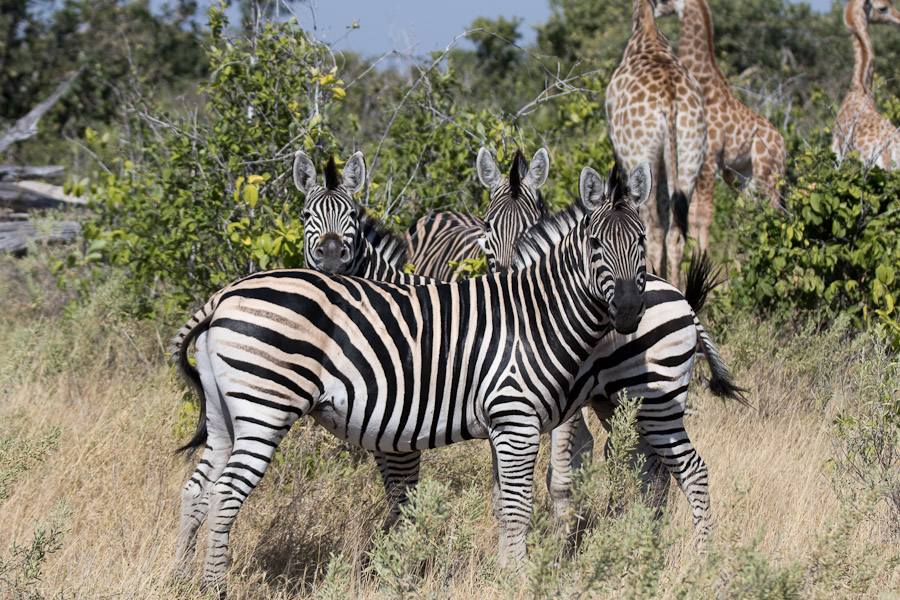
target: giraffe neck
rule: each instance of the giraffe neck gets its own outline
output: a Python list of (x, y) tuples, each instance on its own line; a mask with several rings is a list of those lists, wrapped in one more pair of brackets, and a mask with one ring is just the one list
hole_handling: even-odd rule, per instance
[(705, 0), (686, 0), (684, 10), (681, 19), (679, 45), (679, 57), (685, 66), (697, 80), (706, 96), (709, 91), (709, 85), (715, 83), (727, 83), (724, 76), (717, 66), (714, 53), (713, 28), (710, 11)]
[(874, 51), (867, 29), (868, 25), (867, 18), (859, 2), (850, 1), (845, 10), (845, 25), (850, 29), (854, 50), (854, 71), (850, 90), (870, 94), (874, 73)]
[(629, 53), (643, 51), (649, 46), (657, 45), (660, 39), (666, 40), (659, 31), (655, 24), (652, 5), (649, 0), (633, 0), (633, 31), (626, 50), (626, 57)]

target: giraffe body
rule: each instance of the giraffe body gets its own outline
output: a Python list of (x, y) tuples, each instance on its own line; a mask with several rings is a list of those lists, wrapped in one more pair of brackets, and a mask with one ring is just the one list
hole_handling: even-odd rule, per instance
[(659, 0), (654, 12), (657, 17), (676, 13), (680, 22), (679, 58), (699, 84), (703, 97), (708, 134), (707, 154), (691, 206), (689, 218), (692, 237), (696, 238), (702, 251), (706, 251), (713, 217), (713, 195), (716, 171), (720, 169), (729, 180), (735, 173), (746, 179), (752, 175), (755, 183), (770, 200), (771, 205), (780, 207), (779, 184), (785, 172), (786, 147), (783, 137), (770, 122), (738, 101), (734, 96), (727, 80), (716, 64), (714, 53), (712, 17), (706, 0)]
[(674, 54), (667, 40), (655, 26), (650, 0), (634, 0), (633, 30), (620, 65), (615, 72), (607, 89), (606, 110), (610, 136), (619, 163), (627, 172), (643, 160), (649, 162), (653, 178), (650, 200), (641, 207), (641, 215), (647, 230), (646, 255), (651, 268), (677, 286), (687, 230), (688, 208), (706, 153), (707, 136), (702, 97), (698, 84)]
[(900, 12), (885, 0), (851, 0), (845, 8), (844, 17), (845, 25), (850, 29), (854, 50), (854, 71), (850, 88), (840, 107), (832, 139), (832, 148), (840, 159), (850, 151), (858, 152), (862, 161), (868, 166), (876, 165), (888, 170), (900, 168), (900, 130), (878, 113), (873, 96), (872, 85), (874, 73), (874, 50), (867, 31), (869, 23), (900, 25)]

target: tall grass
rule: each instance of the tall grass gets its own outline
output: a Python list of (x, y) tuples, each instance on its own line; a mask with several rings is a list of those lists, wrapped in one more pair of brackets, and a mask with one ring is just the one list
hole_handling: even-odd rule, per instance
[[(899, 541), (891, 525), (892, 506), (875, 462), (848, 461), (861, 452), (854, 441), (866, 431), (840, 432), (838, 417), (869, 423), (894, 409), (882, 409), (899, 384), (895, 360), (871, 334), (852, 334), (843, 323), (821, 331), (812, 322), (789, 330), (739, 317), (733, 323), (717, 323), (722, 350), (756, 409), (720, 403), (695, 379), (688, 432), (709, 467), (715, 529), (707, 556), (693, 550), (690, 511), (681, 492), (673, 488), (661, 519), (639, 502), (618, 502), (613, 511), (590, 490), (638, 489), (616, 483), (602, 462), (584, 478), (593, 519), (577, 553), (553, 534), (550, 499), (538, 482), (529, 562), (518, 575), (497, 570), (496, 524), (490, 508), (490, 456), (485, 442), (470, 442), (424, 454), (422, 487), (408, 511), (414, 517), (388, 533), (381, 530), (387, 507), (373, 460), (306, 420), (299, 422), (283, 443), (263, 481), (244, 506), (232, 534), (231, 597), (251, 599), (329, 597), (517, 598), (522, 597), (673, 598), (832, 598), (897, 597), (900, 592)], [(200, 589), (170, 585), (181, 488), (197, 458), (175, 456), (172, 451), (194, 427), (196, 414), (167, 365), (164, 349), (177, 324), (129, 319), (125, 310), (130, 303), (118, 274), (109, 272), (89, 298), (70, 308), (71, 293), (57, 289), (38, 259), (0, 260), (0, 328), (0, 436), (15, 431), (8, 455), (17, 467), (0, 502), (0, 559), (11, 565), (10, 544), (28, 548), (42, 530), (55, 532), (27, 588), (34, 598), (204, 598)], [(18, 597), (0, 574), (0, 598)], [(537, 479), (540, 483), (548, 460), (543, 448)], [(600, 447), (606, 434), (591, 420)]]

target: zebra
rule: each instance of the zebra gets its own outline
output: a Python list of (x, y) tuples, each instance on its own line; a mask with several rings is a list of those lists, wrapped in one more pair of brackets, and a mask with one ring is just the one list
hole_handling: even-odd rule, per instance
[[(203, 579), (206, 586), (224, 594), (229, 532), (245, 499), (261, 480), (280, 441), (297, 419), (308, 414), (338, 437), (370, 450), (406, 455), (476, 437), (490, 439), (499, 489), (499, 560), (502, 567), (520, 564), (526, 554), (525, 539), (532, 509), (533, 471), (541, 436), (579, 410), (573, 386), (583, 379), (578, 368), (611, 327), (624, 333), (636, 330), (642, 317), (645, 282), (644, 230), (636, 209), (650, 194), (649, 166), (640, 164), (631, 172), (629, 193), (610, 187), (588, 166), (582, 171), (580, 187), (595, 200), (599, 208), (527, 268), (452, 283), (406, 286), (295, 268), (257, 273), (224, 287), (194, 314), (173, 340), (177, 367), (200, 396), (203, 417), (187, 447), (205, 445), (200, 462), (182, 492), (181, 520), (176, 549), (176, 577), (186, 577), (199, 525), (207, 517), (208, 533)], [(196, 369), (186, 358), (189, 344), (196, 345)]]
[[(662, 279), (649, 274), (645, 301), (646, 311), (637, 331), (627, 336), (611, 331), (591, 359), (597, 367), (596, 380), (602, 381), (590, 403), (607, 430), (619, 392), (627, 390), (629, 397), (644, 397), (644, 408), (638, 413), (639, 441), (631, 459), (644, 456), (643, 485), (654, 503), (664, 502), (671, 480), (659, 456), (653, 449), (654, 431), (682, 428), (679, 420), (684, 413), (696, 349), (702, 349), (711, 371), (710, 388), (716, 395), (744, 402), (743, 390), (736, 386), (713, 341), (697, 317), (705, 301), (710, 267), (708, 261), (692, 260), (686, 296)], [(529, 166), (517, 151), (506, 183), (488, 150), (481, 148), (476, 161), (476, 169), (480, 182), (490, 190), (492, 211), (486, 222), (504, 223), (505, 227), (485, 227), (482, 245), (488, 257), (487, 263), (492, 272), (510, 268), (519, 238), (547, 215), (536, 207), (538, 194), (532, 186), (518, 185), (514, 182), (533, 180)], [(592, 453), (593, 439), (580, 412), (551, 433), (551, 454), (547, 482), (557, 519), (567, 521), (571, 513), (571, 490), (576, 470)], [(574, 205), (550, 217), (557, 235), (566, 233), (591, 211), (589, 207), (579, 198)], [(685, 454), (675, 470), (684, 470), (693, 455)], [(548, 166), (546, 155), (538, 166), (545, 180)], [(697, 505), (708, 504), (708, 491), (700, 489), (698, 493), (706, 499)]]

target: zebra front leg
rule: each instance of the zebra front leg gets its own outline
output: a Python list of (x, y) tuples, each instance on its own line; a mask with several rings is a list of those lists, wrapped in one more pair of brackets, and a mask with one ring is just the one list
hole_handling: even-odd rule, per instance
[(386, 530), (392, 527), (400, 517), (400, 508), (408, 503), (410, 493), (418, 484), (421, 451), (398, 453), (389, 453), (378, 451), (372, 452), (382, 477), (389, 510), (389, 515), (385, 525)]
[(570, 523), (572, 516), (571, 498), (572, 499), (575, 472), (589, 459), (593, 450), (593, 438), (586, 424), (582, 411), (578, 410), (569, 420), (552, 430), (551, 437), (550, 463), (547, 474), (547, 484), (554, 508), (554, 516), (558, 525), (566, 526)]
[(491, 432), (491, 441), (493, 450), (496, 454), (497, 476), (499, 487), (499, 561), (501, 567), (518, 566), (524, 560), (526, 553), (526, 536), (532, 512), (534, 468), (539, 449), (540, 439), (540, 430), (538, 426), (520, 422), (513, 426), (504, 427)]

